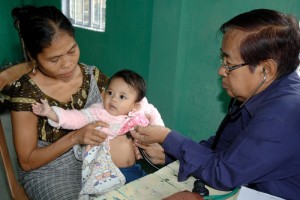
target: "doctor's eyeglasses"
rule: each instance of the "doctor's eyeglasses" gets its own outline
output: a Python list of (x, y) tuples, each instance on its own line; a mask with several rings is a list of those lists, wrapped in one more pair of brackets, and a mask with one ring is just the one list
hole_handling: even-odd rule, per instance
[(224, 63), (224, 58), (222, 57), (220, 57), (220, 62), (222, 67), (223, 67), (229, 72), (233, 71), (233, 70), (237, 69), (246, 65), (249, 65), (246, 63), (241, 64), (230, 66), (228, 66), (228, 65)]

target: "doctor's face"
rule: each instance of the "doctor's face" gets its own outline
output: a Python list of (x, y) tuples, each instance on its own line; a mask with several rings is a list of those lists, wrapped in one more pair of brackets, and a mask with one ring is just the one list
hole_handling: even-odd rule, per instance
[(218, 72), (222, 79), (222, 86), (230, 97), (236, 98), (240, 101), (243, 102), (252, 96), (253, 91), (254, 92), (261, 81), (262, 77), (261, 69), (260, 71), (257, 66), (254, 71), (251, 71), (249, 67), (240, 56), (240, 45), (242, 41), (248, 34), (239, 30), (232, 29), (227, 31), (224, 35), (221, 50), (221, 55), (223, 62), (220, 67)]

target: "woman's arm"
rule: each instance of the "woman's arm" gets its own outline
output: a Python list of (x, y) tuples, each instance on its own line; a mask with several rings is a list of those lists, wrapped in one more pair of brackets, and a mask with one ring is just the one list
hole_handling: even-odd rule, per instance
[(18, 112), (12, 111), (11, 113), (13, 133), (14, 139), (14, 144), (18, 159), (20, 165), (22, 169), (26, 171), (30, 171), (36, 169), (45, 165), (52, 161), (67, 151), (71, 148), (76, 144), (83, 144), (98, 145), (104, 141), (106, 137), (105, 134), (95, 129), (98, 126), (106, 126), (106, 124), (101, 122), (92, 123), (87, 125), (81, 129), (73, 131), (61, 138), (57, 141), (46, 147), (40, 148), (37, 145), (38, 140), (37, 133), (38, 133), (37, 126), (38, 117), (30, 112)]

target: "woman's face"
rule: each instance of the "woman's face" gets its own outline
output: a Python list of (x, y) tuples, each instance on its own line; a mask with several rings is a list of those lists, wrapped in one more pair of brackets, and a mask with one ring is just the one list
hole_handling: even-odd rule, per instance
[(58, 32), (54, 37), (51, 43), (50, 47), (44, 49), (41, 53), (37, 55), (38, 69), (46, 75), (55, 79), (66, 81), (71, 80), (74, 76), (76, 67), (78, 66), (80, 52), (76, 42), (74, 38), (65, 32)]
[[(252, 96), (258, 86), (262, 81), (264, 75), (262, 69), (263, 71), (263, 66), (256, 66), (255, 71), (250, 71), (249, 65), (245, 65), (229, 72), (224, 66), (220, 66), (219, 71), (219, 75), (222, 76), (222, 86), (226, 91), (230, 97), (236, 98), (240, 101), (243, 102)], [(228, 66), (232, 66), (242, 64), (246, 62), (241, 58), (239, 49), (241, 42), (245, 37), (246, 33), (239, 30), (234, 29), (227, 31), (224, 35), (221, 49), (221, 53), (224, 59), (224, 64)], [(256, 92), (256, 93), (260, 92), (262, 88)]]

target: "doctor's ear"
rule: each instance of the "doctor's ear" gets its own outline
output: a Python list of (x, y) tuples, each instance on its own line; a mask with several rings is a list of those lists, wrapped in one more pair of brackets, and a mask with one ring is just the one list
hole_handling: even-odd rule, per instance
[(262, 73), (263, 73), (267, 76), (269, 81), (272, 80), (274, 80), (276, 78), (277, 70), (277, 63), (272, 59), (268, 59), (266, 60), (261, 62), (260, 64), (262, 67)]

